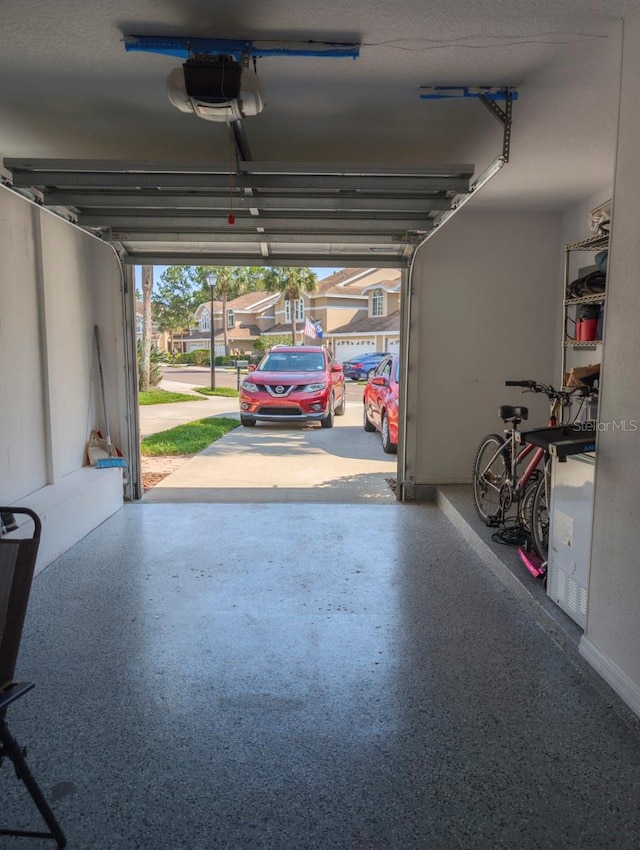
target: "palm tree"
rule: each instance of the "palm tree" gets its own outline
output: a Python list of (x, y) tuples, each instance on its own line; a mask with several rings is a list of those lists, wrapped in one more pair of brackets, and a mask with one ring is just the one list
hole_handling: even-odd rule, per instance
[(150, 387), (151, 355), (152, 317), (151, 305), (152, 303), (153, 277), (153, 267), (145, 265), (142, 269), (143, 322), (141, 364), (140, 387), (141, 391), (147, 391)]
[(294, 267), (279, 267), (270, 269), (265, 275), (265, 287), (269, 292), (281, 292), (290, 303), (290, 311), (292, 335), (292, 344), (296, 345), (295, 314), (295, 305), (302, 296), (302, 293), (315, 291), (317, 287), (317, 276), (310, 268)]

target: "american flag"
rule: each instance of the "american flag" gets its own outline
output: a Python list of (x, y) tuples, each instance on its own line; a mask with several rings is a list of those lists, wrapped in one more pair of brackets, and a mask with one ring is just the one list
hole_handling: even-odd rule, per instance
[(307, 317), (305, 320), (304, 331), (304, 335), (305, 335), (311, 338), (317, 338), (317, 330), (315, 324)]

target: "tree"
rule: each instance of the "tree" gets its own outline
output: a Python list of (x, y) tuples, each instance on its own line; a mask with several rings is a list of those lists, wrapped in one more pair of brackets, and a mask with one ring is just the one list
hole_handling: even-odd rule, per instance
[(180, 266), (169, 266), (160, 277), (160, 282), (153, 296), (153, 311), (159, 330), (168, 332), (170, 336), (170, 347), (173, 352), (175, 334), (182, 334), (190, 328), (195, 310), (199, 303), (198, 299), (199, 293), (194, 291), (194, 282), (190, 267)]
[[(172, 348), (174, 335), (185, 331), (191, 326), (193, 315), (199, 304), (210, 302), (210, 289), (206, 277), (212, 271), (217, 277), (216, 290), (223, 303), (223, 326), (225, 351), (227, 355), (229, 350), (226, 308), (227, 300), (248, 292), (264, 288), (264, 269), (256, 267), (175, 266), (170, 266), (161, 275), (160, 284), (153, 296), (153, 313), (159, 329), (170, 334)], [(213, 304), (211, 307), (213, 320)]]
[[(215, 295), (222, 301), (223, 325), (223, 332), (225, 355), (229, 355), (229, 349), (227, 319), (227, 301), (247, 292), (258, 290), (263, 284), (264, 274), (263, 270), (255, 267), (235, 267), (201, 266), (189, 268), (196, 286), (200, 286), (200, 303), (210, 300), (209, 284), (206, 279), (208, 275), (212, 273), (216, 276)], [(211, 307), (213, 313), (213, 303)]]
[(144, 265), (142, 268), (142, 286), (143, 316), (142, 339), (141, 345), (142, 349), (140, 361), (140, 387), (141, 391), (148, 391), (150, 383), (151, 342), (152, 330), (152, 316), (151, 303), (153, 284), (153, 267)]
[[(156, 346), (151, 346), (150, 359), (149, 378), (147, 390), (158, 386), (162, 378), (161, 364), (163, 361), (163, 356), (158, 350)], [(142, 340), (138, 338), (137, 343), (137, 358), (139, 382), (138, 384), (140, 392), (143, 390), (141, 383), (142, 369), (141, 364), (143, 351)]]
[(265, 352), (274, 346), (283, 344), (288, 345), (291, 341), (289, 334), (275, 335), (269, 335), (263, 334), (258, 337), (253, 346), (254, 350), (260, 353), (264, 353)]
[(292, 334), (291, 332), (292, 344), (296, 345), (295, 316), (295, 305), (302, 296), (302, 292), (313, 292), (317, 287), (317, 276), (310, 268), (294, 267), (276, 267), (268, 270), (265, 276), (265, 287), (269, 292), (281, 292), (290, 303), (290, 311)]

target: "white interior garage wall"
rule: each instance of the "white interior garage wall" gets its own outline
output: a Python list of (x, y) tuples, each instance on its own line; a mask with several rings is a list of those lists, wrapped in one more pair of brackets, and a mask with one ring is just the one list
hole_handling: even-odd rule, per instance
[(2, 428), (0, 432), (0, 502), (10, 504), (24, 495), (43, 486), (47, 479), (46, 425), (43, 403), (43, 383), (39, 328), (38, 280), (33, 239), (35, 208), (19, 201), (6, 190), (0, 190), (0, 403), (2, 411)]
[(0, 402), (3, 412), (3, 426), (0, 436), (0, 504), (34, 508), (44, 522), (37, 568), (51, 561), (122, 505), (122, 471), (117, 469), (95, 470), (84, 465), (87, 440), (92, 427), (103, 427), (93, 335), (94, 324), (99, 323), (103, 338), (104, 368), (115, 443), (121, 435), (123, 389), (121, 284), (117, 260), (111, 248), (59, 218), (2, 187), (0, 193)]
[(475, 448), (486, 432), (500, 432), (503, 426), (496, 413), (500, 404), (524, 404), (529, 407), (531, 425), (544, 425), (547, 415), (546, 399), (505, 388), (505, 380), (533, 379), (553, 383), (562, 262), (560, 220), (559, 215), (475, 212), (464, 210), (454, 217), (418, 251), (412, 279), (412, 303), (407, 384), (407, 492), (414, 491), (416, 498), (430, 497), (430, 484), (469, 482)]
[(640, 10), (625, 18), (619, 133), (615, 183), (613, 224), (609, 260), (600, 414), (600, 423), (611, 423), (611, 430), (599, 431), (598, 440), (592, 554), (586, 631), (581, 644), (582, 652), (636, 712), (640, 714), (640, 528), (638, 520), (640, 501), (640, 430), (613, 430), (613, 423), (625, 423), (628, 428), (640, 427), (640, 241), (637, 234), (640, 217), (640, 90)]

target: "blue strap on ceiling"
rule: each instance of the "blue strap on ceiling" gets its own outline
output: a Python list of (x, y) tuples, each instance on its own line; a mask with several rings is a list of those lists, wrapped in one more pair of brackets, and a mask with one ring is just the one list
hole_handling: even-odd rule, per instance
[(172, 37), (133, 36), (124, 37), (125, 50), (159, 53), (165, 55), (188, 59), (198, 54), (219, 55), (231, 56), (240, 61), (244, 58), (261, 58), (271, 56), (296, 56), (356, 59), (359, 55), (360, 44), (316, 41), (299, 42), (275, 41), (260, 41), (232, 39)]
[(510, 94), (512, 100), (518, 100), (518, 92), (514, 89), (510, 87), (493, 87), (445, 86), (436, 86), (432, 87), (420, 87), (420, 99), (434, 100), (452, 98), (478, 98), (482, 97), (488, 100), (497, 101), (505, 101)]

